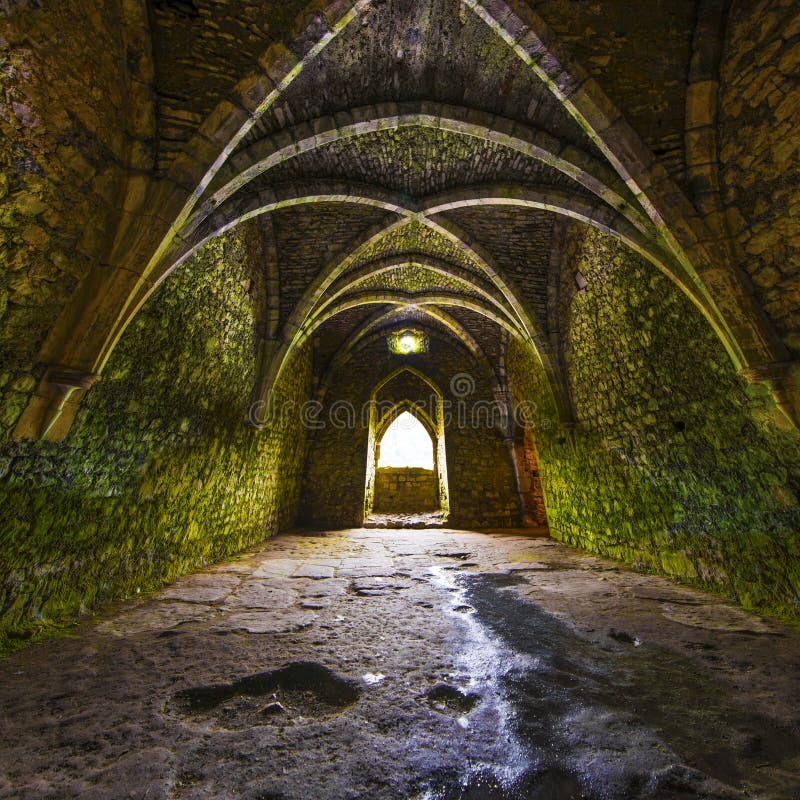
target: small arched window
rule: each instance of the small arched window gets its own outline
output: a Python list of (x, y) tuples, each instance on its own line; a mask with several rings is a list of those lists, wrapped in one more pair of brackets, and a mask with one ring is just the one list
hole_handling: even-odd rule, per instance
[(399, 415), (389, 426), (384, 433), (379, 445), (380, 449), (378, 468), (391, 467), (407, 467), (434, 470), (434, 455), (432, 438), (420, 421), (411, 412), (405, 411)]

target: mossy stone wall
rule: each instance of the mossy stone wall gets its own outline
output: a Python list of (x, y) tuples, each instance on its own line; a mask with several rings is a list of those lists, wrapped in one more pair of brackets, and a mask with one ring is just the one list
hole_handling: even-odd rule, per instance
[(295, 512), (305, 440), (297, 411), (310, 390), (310, 350), (297, 351), (276, 392), (276, 407), (291, 411), (274, 417), (260, 433), (245, 426), (253, 388), (256, 335), (255, 281), (250, 269), (254, 230), (243, 225), (228, 236), (215, 240), (164, 282), (133, 322), (110, 359), (101, 382), (89, 393), (69, 436), (63, 443), (17, 442), (3, 447), (0, 489), (0, 629), (13, 637), (91, 610), (103, 602), (154, 589), (177, 576), (257, 543), (292, 521)]
[(139, 180), (152, 162), (153, 103), (147, 86), (151, 70), (145, 5), (111, 0), (48, 0), (0, 4), (0, 264), (0, 440), (8, 440), (41, 375), (38, 357), (49, 330), (92, 269), (107, 263), (108, 253), (124, 203), (129, 166), (139, 170)]
[[(551, 534), (567, 543), (620, 559), (645, 570), (660, 572), (719, 591), (746, 606), (793, 618), (800, 609), (800, 451), (797, 433), (785, 424), (766, 390), (747, 385), (739, 378), (719, 341), (702, 315), (668, 279), (624, 245), (595, 230), (575, 224), (569, 228), (560, 287), (559, 315), (569, 387), (578, 423), (573, 432), (559, 425), (541, 367), (515, 342), (509, 346), (509, 371), (516, 402), (530, 402)], [(574, 277), (579, 270), (588, 284), (585, 291), (578, 290)]]

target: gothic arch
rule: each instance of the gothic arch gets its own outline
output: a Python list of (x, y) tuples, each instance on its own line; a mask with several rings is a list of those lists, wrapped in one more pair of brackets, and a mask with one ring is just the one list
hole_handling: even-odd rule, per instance
[[(376, 452), (382, 434), (390, 422), (385, 425), (378, 434), (379, 428), (386, 418), (404, 403), (403, 410), (407, 410), (420, 420), (427, 430), (434, 429), (434, 459), (441, 509), (445, 516), (450, 512), (445, 441), (443, 394), (437, 385), (421, 371), (408, 365), (402, 365), (377, 382), (370, 395), (370, 405), (366, 475), (364, 499), (364, 518), (368, 517), (372, 512), (374, 502), (375, 474), (377, 463)], [(377, 416), (377, 396), (382, 388), (404, 373), (411, 373), (430, 388), (434, 395), (436, 407), (436, 420), (432, 418), (412, 402), (404, 399), (399, 402), (379, 420)]]
[[(214, 209), (197, 237), (193, 228), (201, 219), (192, 215), (217, 180), (238, 181), (226, 171), (229, 164), (246, 173), (246, 148), (239, 150), (256, 123), (318, 55), (372, 5), (370, 0), (344, 0), (323, 8), (311, 3), (304, 18), (311, 20), (291, 43), (272, 44), (261, 57), (259, 71), (242, 79), (201, 124), (163, 180), (135, 174), (126, 183), (123, 215), (104, 263), (98, 265), (54, 323), (38, 356), (45, 372), (14, 434), (19, 437), (46, 437), (74, 390), (85, 391), (97, 378), (122, 332), (158, 282), (199, 245), (240, 221), (291, 204), (334, 201), (370, 205), (407, 218), (425, 219), (445, 232), (449, 223), (429, 219), (467, 203), (515, 203), (580, 218), (622, 238), (675, 278), (705, 315), (725, 346), (734, 364), (751, 380), (766, 380), (789, 417), (797, 419), (797, 389), (789, 381), (788, 352), (743, 285), (729, 254), (711, 255), (718, 238), (593, 78), (570, 57), (540, 17), (521, 0), (464, 0), (464, 9), (477, 15), (551, 93), (598, 149), (612, 170), (572, 148), (569, 154), (554, 151), (551, 142), (536, 134), (514, 135), (503, 122), (494, 130), (479, 120), (470, 133), (462, 112), (428, 113), (421, 104), (416, 125), (437, 120), (447, 128), (523, 151), (567, 174), (596, 197), (598, 202), (546, 190), (524, 197), (467, 197), (418, 206), (378, 192), (353, 190), (334, 197), (324, 192), (292, 197), (258, 193)], [(356, 121), (320, 131), (317, 145), (340, 129), (357, 134)], [(69, 428), (69, 415), (59, 424), (62, 432)], [(398, 126), (407, 120), (398, 112)]]
[[(379, 311), (351, 334), (334, 355), (320, 382), (317, 397), (319, 403), (323, 401), (337, 368), (357, 349), (382, 336), (398, 322), (408, 323), (403, 307), (395, 307), (388, 311)], [(436, 306), (427, 306), (417, 309), (424, 320), (431, 320), (439, 325), (477, 361), (488, 365), (492, 372), (493, 388), (497, 387), (497, 377), (493, 368), (479, 344), (460, 322)], [(428, 330), (428, 324), (424, 321), (421, 321), (418, 326)], [(431, 325), (428, 333), (435, 333), (435, 329)]]

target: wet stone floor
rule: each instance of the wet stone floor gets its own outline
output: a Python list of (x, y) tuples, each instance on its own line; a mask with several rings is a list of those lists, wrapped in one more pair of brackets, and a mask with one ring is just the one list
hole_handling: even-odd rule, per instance
[(283, 535), (253, 553), (182, 580), (151, 598), (121, 604), (98, 623), (85, 624), (73, 638), (48, 641), (0, 662), (0, 798), (89, 798), (300, 800), (429, 800), (693, 798), (800, 798), (800, 634), (663, 579), (644, 576), (527, 532), (479, 533), (448, 530), (357, 530)]

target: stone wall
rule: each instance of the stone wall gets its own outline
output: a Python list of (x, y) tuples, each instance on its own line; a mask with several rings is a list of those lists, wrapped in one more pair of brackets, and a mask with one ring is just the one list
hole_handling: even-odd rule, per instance
[(224, 238), (217, 239), (165, 281), (128, 328), (108, 364), (101, 382), (88, 394), (71, 433), (64, 443), (15, 442), (4, 446), (0, 494), (0, 630), (16, 637), (95, 609), (105, 601), (149, 591), (187, 571), (203, 566), (258, 542), (292, 521), (296, 508), (305, 436), (297, 411), (310, 387), (310, 350), (297, 351), (276, 393), (276, 413), (261, 433), (245, 426), (253, 386), (256, 312), (250, 293), (254, 284), (248, 265), (252, 231), (243, 225)]
[[(149, 0), (155, 62), (155, 84), (158, 95), (158, 119), (160, 132), (158, 169), (165, 172), (180, 149), (219, 101), (229, 95), (234, 83), (254, 70), (258, 59), (271, 41), (292, 40), (309, 22), (310, 14), (319, 9), (307, 0), (283, 0), (279, 3), (265, 0)], [(191, 70), (185, 67), (190, 58)]]
[(6, 440), (38, 379), (36, 357), (52, 324), (89, 270), (103, 264), (123, 206), (128, 164), (146, 171), (152, 161), (152, 104), (147, 85), (151, 67), (144, 4), (94, 0), (3, 3), (0, 9), (0, 258), (0, 441)]
[(378, 513), (409, 513), (438, 510), (440, 506), (439, 501), (436, 474), (433, 470), (406, 467), (402, 468), (384, 467), (376, 470), (374, 511)]
[(797, 176), (800, 153), (800, 127), (797, 122), (800, 111), (800, 9), (794, 0), (743, 0), (732, 4), (721, 68), (720, 111), (720, 152), (722, 191), (732, 235), (740, 250), (741, 262), (754, 284), (758, 300), (793, 354), (800, 356), (800, 185)]
[(678, 179), (683, 167), (683, 136), (685, 80), (689, 70), (692, 42), (700, 0), (675, 0), (652, 2), (640, 0), (633, 4), (624, 2), (566, 2), (562, 0), (526, 0), (543, 18), (583, 67), (589, 71), (661, 162)]
[[(597, 231), (574, 223), (568, 230), (560, 290), (560, 315), (570, 389), (578, 423), (574, 433), (559, 426), (541, 368), (512, 341), (509, 354), (509, 371), (516, 399), (530, 403), (550, 527), (554, 537), (589, 550), (609, 555), (649, 571), (655, 571), (721, 591), (745, 606), (789, 617), (798, 615), (800, 590), (800, 461), (797, 432), (787, 426), (764, 389), (743, 384), (707, 322), (671, 282), (628, 248)], [(578, 269), (587, 281), (586, 290), (579, 291), (573, 277)]]
[[(519, 512), (509, 447), (501, 431), (487, 425), (487, 411), (493, 400), (490, 374), (485, 364), (478, 364), (462, 346), (443, 339), (431, 328), (429, 352), (406, 357), (390, 354), (383, 334), (357, 351), (338, 370), (315, 420), (307, 458), (301, 505), (303, 523), (328, 527), (346, 527), (362, 523), (366, 478), (369, 421), (368, 408), (371, 393), (379, 381), (404, 364), (417, 368), (435, 383), (443, 393), (445, 413), (445, 444), (449, 491), (451, 524), (472, 527), (499, 527), (517, 524)], [(430, 410), (430, 389), (417, 381), (421, 396), (400, 398), (390, 384), (381, 396), (393, 400), (408, 399)], [(466, 385), (475, 389), (462, 398), (454, 395), (450, 383), (459, 374), (467, 375)], [(400, 380), (397, 385), (414, 386), (414, 381)]]
[(515, 455), (521, 500), (523, 507), (525, 524), (532, 526), (545, 526), (547, 522), (547, 514), (538, 461), (532, 436), (527, 426), (519, 425), (515, 438)]

